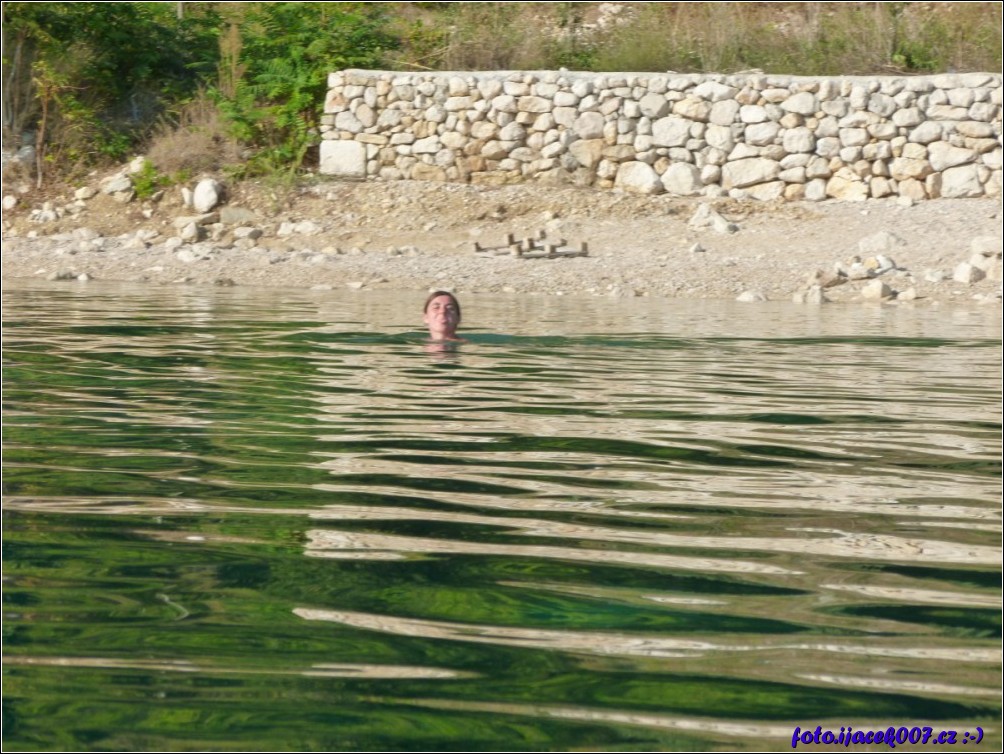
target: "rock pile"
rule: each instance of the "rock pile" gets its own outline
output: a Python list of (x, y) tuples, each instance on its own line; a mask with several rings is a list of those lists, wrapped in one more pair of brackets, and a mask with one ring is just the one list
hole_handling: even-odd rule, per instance
[[(856, 255), (846, 262), (835, 261), (832, 271), (817, 270), (810, 274), (804, 288), (794, 293), (792, 299), (795, 303), (818, 304), (828, 303), (830, 299), (825, 294), (826, 290), (849, 283), (855, 292), (856, 297), (863, 301), (911, 301), (917, 299), (916, 276), (913, 271), (899, 265), (888, 255), (894, 248), (906, 248), (906, 241), (891, 233), (882, 231), (859, 240), (858, 248), (862, 254), (874, 253), (866, 258)], [(923, 274), (923, 279), (930, 283), (942, 282), (950, 277), (953, 281), (970, 285), (985, 279), (1000, 283), (1004, 280), (1001, 242), (999, 238), (982, 236), (972, 239), (969, 259), (958, 264), (950, 276), (942, 270), (927, 269)], [(1001, 293), (999, 289), (986, 300), (1000, 301)]]
[(645, 194), (819, 201), (829, 198), (852, 200), (898, 196), (910, 201), (940, 197), (1000, 196), (1002, 183), (1001, 117), (1002, 79), (997, 74), (974, 73), (916, 77), (806, 78), (749, 72), (731, 75), (540, 72), (420, 73), (348, 70), (331, 74), (322, 125), (321, 172), (341, 177), (454, 181), (496, 185), (527, 180), (614, 188)]

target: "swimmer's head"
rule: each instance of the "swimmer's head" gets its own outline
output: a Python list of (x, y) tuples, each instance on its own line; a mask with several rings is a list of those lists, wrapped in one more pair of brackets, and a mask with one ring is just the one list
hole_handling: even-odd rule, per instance
[(461, 308), (458, 300), (453, 294), (447, 291), (438, 290), (431, 293), (426, 300), (422, 311), (427, 314), (434, 300), (440, 297), (446, 297), (452, 304), (457, 316), (457, 321), (459, 322), (461, 318)]

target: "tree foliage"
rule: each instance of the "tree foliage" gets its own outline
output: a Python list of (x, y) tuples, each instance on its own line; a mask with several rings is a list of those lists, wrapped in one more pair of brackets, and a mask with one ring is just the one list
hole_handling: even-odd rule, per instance
[(4, 2), (3, 121), (5, 136), (17, 140), (25, 130), (39, 129), (44, 120), (52, 141), (59, 140), (61, 155), (73, 157), (123, 157), (156, 117), (194, 92), (201, 78), (216, 67), (218, 15), (208, 5), (199, 12), (178, 17), (173, 3), (72, 3)]
[(296, 171), (311, 147), (317, 143), (319, 121), (329, 72), (350, 67), (371, 68), (382, 64), (384, 50), (395, 45), (395, 39), (384, 31), (385, 15), (380, 6), (368, 3), (316, 3), (284, 2), (254, 4), (245, 14), (241, 28), (239, 63), (240, 75), (228, 97), (221, 94), (220, 101), (237, 137), (259, 149), (249, 168), (271, 171), (281, 164)]

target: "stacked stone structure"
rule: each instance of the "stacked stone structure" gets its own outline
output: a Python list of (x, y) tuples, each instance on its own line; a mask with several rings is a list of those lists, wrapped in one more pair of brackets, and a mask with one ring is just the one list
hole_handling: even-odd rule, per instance
[(673, 195), (817, 201), (832, 198), (852, 201), (901, 195), (917, 201), (925, 198), (1000, 196), (1002, 188), (1001, 112), (1003, 79), (998, 74), (974, 73), (925, 76), (814, 78), (747, 72), (735, 74), (578, 73), (566, 71), (418, 73), (347, 69), (330, 75), (323, 119), (320, 172), (347, 178), (408, 179), (498, 184), (531, 180)]

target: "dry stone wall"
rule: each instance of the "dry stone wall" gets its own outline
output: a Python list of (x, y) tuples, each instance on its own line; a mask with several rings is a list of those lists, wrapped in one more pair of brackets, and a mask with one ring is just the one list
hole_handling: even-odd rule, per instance
[(767, 75), (760, 72), (733, 74), (574, 73), (566, 71), (410, 73), (352, 69), (330, 74), (323, 121), (320, 172), (347, 178), (407, 179), (502, 184), (527, 180), (621, 189), (645, 194), (799, 200), (857, 200), (894, 196), (911, 198), (1000, 196), (1002, 188), (1001, 75), (985, 73), (948, 74), (924, 77), (865, 77), (819, 78)]

